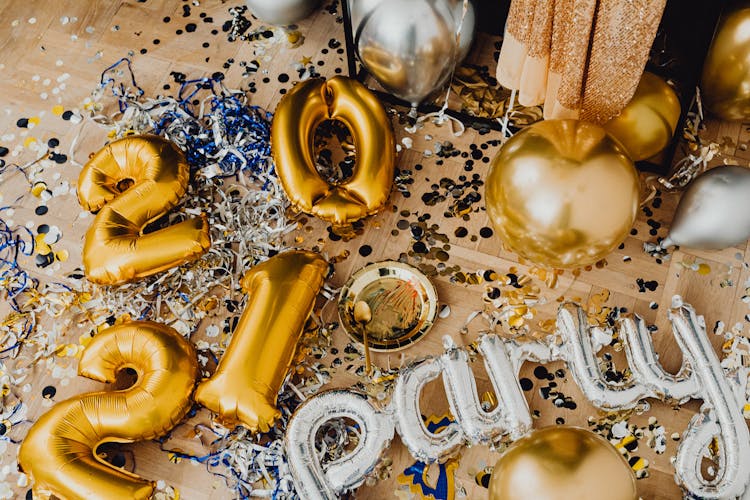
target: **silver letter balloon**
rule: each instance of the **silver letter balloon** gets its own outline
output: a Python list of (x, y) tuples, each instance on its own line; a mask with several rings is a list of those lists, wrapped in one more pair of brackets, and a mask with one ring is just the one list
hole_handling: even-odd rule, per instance
[[(409, 102), (414, 106), (446, 82), (454, 66), (468, 51), (473, 37), (474, 25), (474, 14), (472, 4), (467, 0), (350, 0), (355, 46), (360, 60), (372, 76), (390, 93)], [(460, 26), (460, 46), (458, 46), (456, 33)]]
[(737, 166), (720, 166), (701, 174), (687, 187), (677, 207), (668, 235), (659, 245), (662, 249), (675, 245), (698, 249), (715, 250), (727, 248), (745, 242), (750, 236), (750, 169)]
[(271, 24), (280, 26), (292, 24), (305, 18), (318, 4), (320, 0), (246, 0), (247, 5), (254, 16), (261, 20)]
[[(558, 312), (556, 333), (541, 341), (519, 342), (485, 334), (477, 345), (499, 403), (489, 412), (482, 408), (468, 353), (454, 345), (450, 337), (445, 337), (445, 354), (424, 360), (404, 369), (398, 377), (390, 403), (383, 409), (376, 408), (361, 394), (346, 390), (328, 391), (308, 399), (291, 418), (286, 434), (287, 454), (295, 488), (306, 499), (331, 499), (361, 484), (397, 431), (403, 443), (414, 457), (425, 462), (445, 461), (466, 444), (494, 444), (506, 436), (517, 440), (532, 431), (532, 417), (518, 380), (519, 370), (524, 361), (540, 362), (565, 361), (575, 381), (589, 401), (604, 411), (618, 411), (632, 408), (646, 398), (683, 402), (693, 398), (704, 400), (700, 412), (693, 417), (681, 440), (674, 463), (676, 480), (688, 499), (728, 499), (743, 496), (750, 481), (750, 434), (743, 415), (744, 397), (748, 380), (747, 368), (723, 368), (708, 338), (703, 318), (675, 295), (669, 315), (673, 333), (683, 354), (683, 367), (676, 376), (662, 369), (645, 321), (639, 317), (621, 319), (619, 326), (632, 376), (624, 383), (611, 385), (602, 374), (596, 354), (603, 346), (596, 341), (608, 335), (593, 335), (584, 310), (579, 305), (563, 304)], [(359, 444), (351, 453), (323, 466), (315, 449), (315, 435), (326, 421), (345, 416), (355, 421), (360, 432)], [(439, 376), (442, 380), (455, 422), (436, 434), (426, 428), (419, 403), (421, 391), (427, 383)], [(701, 464), (705, 451), (712, 442), (718, 443), (719, 458), (714, 477), (710, 480), (702, 477)]]

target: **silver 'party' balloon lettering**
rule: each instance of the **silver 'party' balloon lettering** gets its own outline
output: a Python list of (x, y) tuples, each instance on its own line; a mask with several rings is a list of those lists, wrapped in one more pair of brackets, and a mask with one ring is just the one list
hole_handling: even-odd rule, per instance
[[(392, 437), (395, 428), (412, 456), (424, 462), (445, 461), (464, 444), (490, 444), (509, 434), (515, 440), (532, 430), (532, 419), (517, 376), (524, 361), (545, 362), (563, 360), (586, 397), (597, 407), (607, 410), (629, 409), (645, 398), (682, 401), (697, 397), (705, 401), (701, 411), (692, 419), (678, 449), (675, 464), (676, 480), (688, 498), (721, 499), (741, 497), (750, 481), (750, 435), (742, 413), (743, 402), (733, 391), (744, 394), (748, 377), (748, 369), (723, 370), (706, 334), (704, 320), (676, 295), (669, 316), (675, 338), (683, 352), (683, 365), (677, 376), (667, 373), (658, 361), (650, 333), (641, 317), (620, 320), (620, 332), (627, 345), (626, 353), (632, 374), (628, 383), (615, 385), (606, 381), (599, 367), (596, 354), (604, 345), (596, 339), (606, 338), (589, 328), (585, 313), (579, 305), (564, 304), (558, 311), (557, 332), (543, 341), (522, 343), (487, 334), (479, 339), (478, 347), (498, 399), (498, 406), (489, 412), (482, 409), (467, 352), (458, 348), (446, 336), (446, 353), (415, 364), (401, 371), (389, 407), (380, 411), (367, 402), (366, 396), (346, 390), (330, 391), (309, 399), (291, 419), (286, 437), (290, 465), (296, 488), (308, 498), (323, 499), (331, 498), (360, 484)], [(323, 469), (314, 448), (316, 431), (327, 421), (341, 416), (352, 418), (360, 427), (360, 443), (351, 454), (339, 458)], [(425, 427), (419, 404), (421, 390), (430, 381), (441, 375), (455, 422), (435, 435)], [(714, 478), (708, 481), (701, 473), (701, 463), (705, 450), (714, 439), (718, 439), (720, 455)]]

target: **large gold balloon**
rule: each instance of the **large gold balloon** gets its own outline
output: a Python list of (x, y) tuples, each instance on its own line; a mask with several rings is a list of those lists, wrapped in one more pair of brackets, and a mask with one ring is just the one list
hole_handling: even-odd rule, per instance
[(669, 144), (673, 137), (681, 114), (680, 102), (674, 90), (659, 76), (646, 72), (642, 76), (634, 96), (630, 102), (620, 114), (604, 125), (605, 130), (612, 135), (623, 145), (633, 161), (645, 160), (658, 154)]
[(708, 110), (723, 120), (740, 120), (750, 118), (750, 1), (741, 1), (736, 3), (736, 7), (721, 19), (704, 64), (701, 85), (703, 104)]
[[(329, 80), (313, 79), (298, 83), (281, 101), (275, 111), (271, 135), (272, 154), (281, 183), (294, 208), (316, 216), (335, 225), (343, 226), (381, 210), (389, 197), (395, 165), (395, 142), (390, 122), (382, 106), (372, 92), (354, 79), (338, 76)], [(313, 146), (316, 129), (324, 120), (341, 120), (351, 132), (357, 157), (353, 175), (347, 180), (334, 186), (322, 179), (317, 171)]]
[(198, 385), (194, 399), (230, 422), (239, 422), (252, 431), (267, 431), (279, 415), (276, 405), (277, 395), (290, 368), (298, 342), (328, 271), (328, 262), (319, 254), (306, 251), (288, 251), (254, 267), (246, 273), (241, 282), (242, 290), (249, 294), (248, 301), (236, 327), (229, 345), (212, 377)]
[(61, 499), (74, 500), (149, 499), (154, 489), (154, 483), (107, 463), (96, 454), (97, 446), (109, 442), (125, 443), (152, 439), (164, 435), (182, 419), (192, 406), (190, 398), (199, 373), (196, 354), (192, 346), (173, 329), (165, 325), (151, 322), (135, 321), (109, 328), (96, 335), (83, 352), (79, 365), (79, 375), (98, 381), (112, 383), (120, 372), (129, 368), (137, 372), (137, 381), (130, 388), (109, 392), (97, 392), (80, 395), (57, 404), (33, 425), (21, 445), (18, 458), (21, 469), (31, 477), (36, 498), (45, 498), (52, 494)]
[(486, 184), (486, 207), (492, 223), (505, 243), (518, 254), (539, 265), (556, 268), (570, 268), (592, 264), (603, 258), (626, 238), (635, 219), (639, 200), (639, 178), (632, 162), (622, 147), (598, 125), (574, 120), (546, 120), (527, 127), (509, 140), (494, 158)]
[(112, 142), (95, 154), (82, 169), (78, 182), (78, 197), (83, 209), (99, 212), (86, 234), (83, 251), (83, 262), (87, 278), (94, 283), (110, 285), (125, 283), (169, 269), (200, 257), (210, 246), (208, 222), (205, 216), (189, 219), (157, 231), (143, 234), (144, 228), (173, 208), (185, 194), (190, 174), (184, 155), (173, 143), (154, 135), (143, 135), (123, 138)]
[(558, 426), (538, 430), (512, 444), (496, 463), (490, 481), (489, 500), (634, 500), (638, 498), (634, 473), (622, 455), (605, 439), (590, 431), (573, 427)]

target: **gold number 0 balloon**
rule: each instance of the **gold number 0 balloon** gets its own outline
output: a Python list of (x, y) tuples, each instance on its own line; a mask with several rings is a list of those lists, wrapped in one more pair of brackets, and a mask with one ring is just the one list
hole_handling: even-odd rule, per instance
[(205, 217), (186, 220), (172, 226), (147, 234), (141, 234), (144, 228), (174, 207), (185, 193), (189, 179), (189, 168), (181, 151), (171, 142), (154, 135), (128, 137), (114, 141), (95, 154), (83, 168), (78, 181), (78, 196), (80, 204), (87, 210), (99, 212), (86, 234), (83, 252), (83, 262), (88, 280), (100, 284), (120, 284), (160, 272), (197, 258), (208, 250), (210, 243), (208, 224)]
[(279, 414), (275, 407), (277, 396), (292, 362), (298, 341), (328, 271), (328, 263), (318, 254), (306, 251), (289, 251), (273, 257), (249, 270), (241, 281), (242, 289), (249, 294), (248, 303), (239, 320), (230, 343), (213, 376), (199, 385), (195, 394), (196, 401), (230, 421), (238, 421), (252, 431), (267, 431)]
[[(283, 187), (294, 208), (316, 216), (335, 225), (343, 226), (379, 211), (387, 201), (393, 180), (395, 160), (395, 142), (389, 120), (382, 106), (372, 92), (355, 80), (339, 76), (328, 80), (312, 79), (297, 84), (280, 102), (275, 112), (271, 135), (272, 155)], [(331, 185), (321, 178), (316, 170), (313, 146), (316, 128), (325, 120), (341, 120), (351, 131), (358, 160), (351, 178), (337, 185)]]
[(130, 367), (137, 372), (138, 380), (134, 385), (124, 390), (83, 394), (57, 404), (34, 424), (21, 445), (18, 458), (20, 466), (34, 480), (33, 491), (44, 498), (52, 494), (63, 499), (148, 499), (154, 490), (154, 483), (106, 463), (96, 455), (96, 448), (104, 442), (131, 442), (150, 439), (163, 435), (184, 417), (191, 405), (190, 397), (199, 372), (194, 348), (174, 330), (162, 324), (137, 321), (112, 327), (96, 335), (84, 351), (79, 366), (79, 375), (103, 382), (114, 382), (118, 372)]

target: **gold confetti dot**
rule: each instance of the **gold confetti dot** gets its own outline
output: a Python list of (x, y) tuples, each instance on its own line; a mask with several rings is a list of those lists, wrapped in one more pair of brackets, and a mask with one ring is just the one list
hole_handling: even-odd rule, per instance
[(61, 105), (55, 105), (52, 109), (52, 113), (57, 116), (61, 116), (64, 111), (64, 107)]
[(27, 137), (24, 142), (24, 147), (28, 148), (30, 145), (38, 141), (37, 140), (35, 137)]
[(32, 186), (31, 191), (31, 193), (36, 197), (40, 197), (42, 192), (47, 189), (47, 187), (46, 183), (39, 181), (41, 182), (37, 182)]
[(697, 270), (698, 274), (705, 275), (709, 274), (711, 271), (711, 269), (709, 265), (704, 263), (702, 263), (698, 265), (698, 269)]

